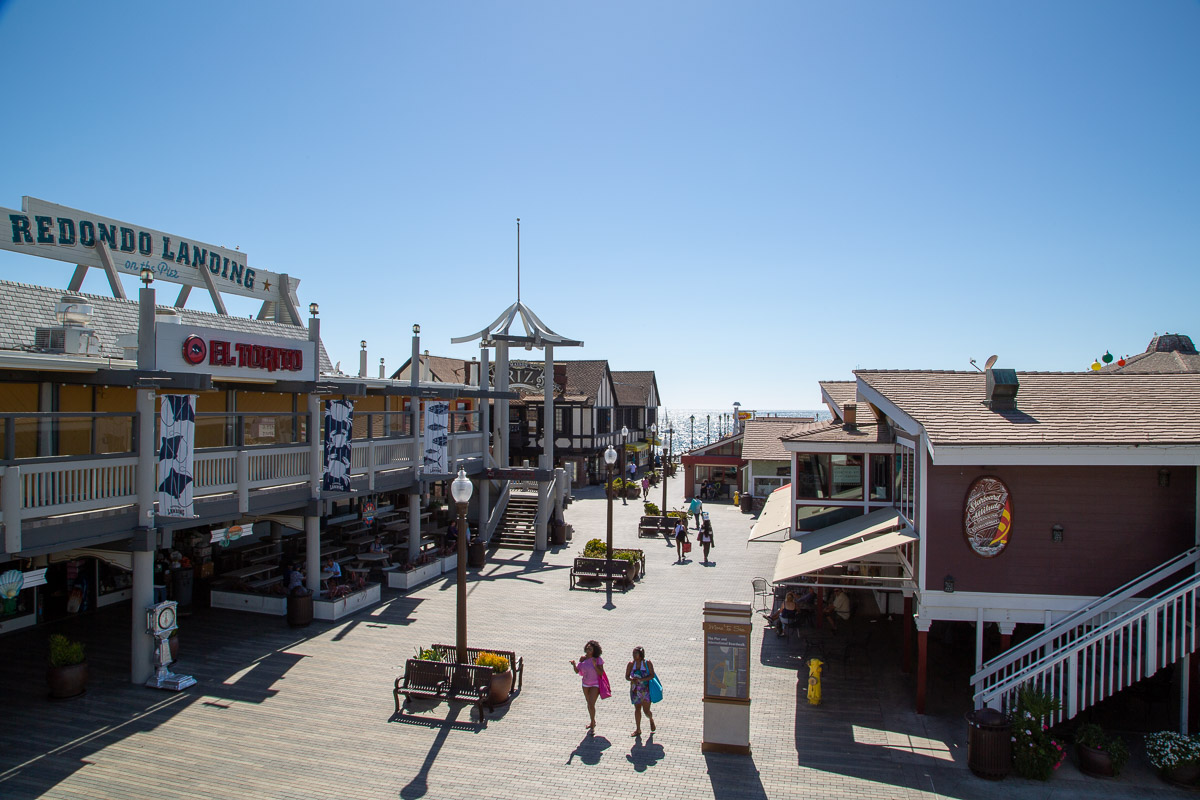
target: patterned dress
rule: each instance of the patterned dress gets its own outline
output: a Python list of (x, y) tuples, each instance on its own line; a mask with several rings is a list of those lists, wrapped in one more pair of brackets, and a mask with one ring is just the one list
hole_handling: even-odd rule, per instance
[(630, 692), (631, 704), (640, 705), (651, 701), (649, 688), (650, 670), (645, 660), (634, 665), (630, 672), (630, 676), (633, 680), (630, 684)]

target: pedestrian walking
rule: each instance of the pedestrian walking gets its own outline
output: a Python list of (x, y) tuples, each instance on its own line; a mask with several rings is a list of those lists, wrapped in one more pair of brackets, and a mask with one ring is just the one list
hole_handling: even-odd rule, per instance
[(590, 720), (587, 730), (594, 733), (595, 729), (595, 706), (600, 693), (601, 682), (608, 681), (603, 668), (602, 649), (598, 642), (590, 639), (585, 646), (585, 653), (578, 663), (573, 659), (569, 661), (575, 672), (581, 676), (583, 693), (586, 701)]
[(653, 663), (645, 659), (644, 647), (639, 646), (634, 648), (631, 661), (627, 664), (626, 678), (630, 685), (630, 700), (634, 707), (635, 730), (630, 736), (637, 737), (641, 736), (641, 719), (644, 712), (650, 724), (651, 733), (657, 731), (651, 708), (650, 680), (655, 677)]
[(701, 515), (703, 507), (703, 504), (699, 497), (694, 496), (689, 502), (688, 513), (694, 517), (697, 531), (701, 528)]
[(648, 499), (648, 493), (650, 485), (650, 482), (648, 477), (644, 475), (641, 481), (642, 494), (643, 500)]
[(704, 562), (706, 565), (709, 561), (709, 555), (710, 549), (713, 545), (713, 530), (710, 519), (704, 519), (702, 527), (698, 539), (703, 549)]
[(632, 481), (636, 477), (637, 469), (637, 465), (636, 461), (630, 461), (628, 464), (628, 469), (629, 479)]
[(684, 562), (685, 546), (689, 541), (687, 532), (688, 530), (687, 526), (682, 519), (677, 524), (675, 530), (675, 539), (677, 550), (677, 563)]

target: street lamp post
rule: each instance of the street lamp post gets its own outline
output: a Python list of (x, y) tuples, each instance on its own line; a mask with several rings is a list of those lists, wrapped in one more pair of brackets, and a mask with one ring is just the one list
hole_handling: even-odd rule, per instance
[[(626, 462), (626, 443), (629, 432), (628, 427), (623, 426), (621, 430), (621, 477), (623, 481), (626, 480), (626, 473), (627, 469)], [(627, 505), (627, 492), (622, 491), (622, 499), (623, 505)]]
[[(664, 527), (666, 524), (666, 516), (668, 508), (667, 501), (667, 476), (670, 465), (670, 455), (668, 454), (667, 458), (663, 460), (662, 477), (663, 488), (662, 493), (662, 506), (661, 510)], [(667, 432), (669, 444), (673, 435), (673, 427), (668, 427)]]
[(467, 603), (466, 580), (466, 526), (467, 507), (473, 492), (473, 485), (466, 475), (465, 470), (460, 467), (457, 476), (451, 484), (451, 495), (457, 506), (458, 515), (457, 524), (457, 611), (456, 638), (456, 661), (460, 664), (467, 663), (466, 607)]
[(607, 605), (612, 606), (612, 584), (611, 575), (613, 540), (613, 513), (612, 490), (612, 469), (617, 460), (617, 453), (610, 444), (604, 452), (604, 460), (606, 465), (607, 485), (607, 526), (606, 573), (610, 578), (606, 580), (607, 590)]
[(656, 423), (651, 423), (649, 427), (649, 434), (648, 461), (647, 470), (652, 472), (654, 467), (654, 443), (658, 429)]
[(706, 415), (706, 445), (712, 442), (711, 435), (711, 414)]
[(695, 447), (694, 429), (695, 415), (691, 415), (690, 418), (689, 441), (689, 449), (694, 449)]

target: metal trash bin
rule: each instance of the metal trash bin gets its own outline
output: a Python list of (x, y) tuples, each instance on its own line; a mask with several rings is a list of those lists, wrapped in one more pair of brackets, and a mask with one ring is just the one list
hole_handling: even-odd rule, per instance
[(289, 594), (287, 598), (287, 622), (290, 627), (308, 626), (313, 620), (313, 595), (310, 591), (302, 594), (296, 593)]
[(749, 492), (741, 494), (740, 499), (740, 510), (744, 513), (753, 513), (753, 505), (754, 497)]
[(1009, 774), (1012, 764), (1011, 727), (1007, 716), (1000, 711), (990, 708), (983, 708), (969, 712), (965, 715), (968, 725), (968, 767), (977, 776), (991, 780), (1001, 780)]

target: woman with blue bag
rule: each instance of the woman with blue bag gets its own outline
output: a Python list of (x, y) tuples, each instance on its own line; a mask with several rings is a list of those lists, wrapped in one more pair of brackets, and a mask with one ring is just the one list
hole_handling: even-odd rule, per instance
[(654, 669), (653, 663), (645, 659), (644, 648), (639, 646), (633, 649), (633, 659), (627, 665), (626, 678), (630, 685), (630, 694), (631, 702), (634, 706), (636, 729), (630, 736), (641, 737), (641, 719), (644, 712), (650, 724), (651, 734), (657, 729), (651, 709), (651, 703), (662, 699), (662, 688)]

